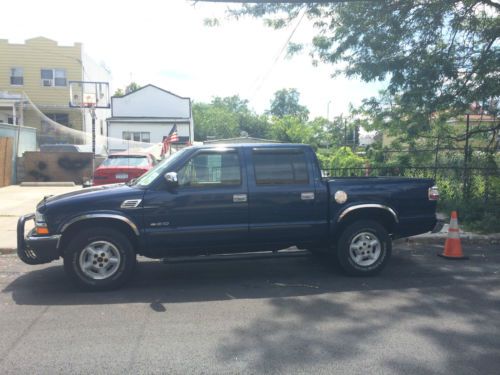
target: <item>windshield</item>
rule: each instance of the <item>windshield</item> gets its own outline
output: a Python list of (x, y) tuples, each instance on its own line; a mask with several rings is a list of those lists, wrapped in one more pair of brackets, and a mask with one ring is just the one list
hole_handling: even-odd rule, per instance
[(153, 168), (143, 175), (136, 180), (130, 183), (130, 185), (143, 186), (149, 186), (158, 176), (162, 174), (178, 159), (190, 148), (186, 148), (171, 155), (167, 158), (162, 161)]
[(148, 160), (146, 156), (114, 156), (110, 157), (102, 162), (101, 166), (108, 167), (122, 167), (126, 166), (135, 167), (146, 167), (149, 165)]

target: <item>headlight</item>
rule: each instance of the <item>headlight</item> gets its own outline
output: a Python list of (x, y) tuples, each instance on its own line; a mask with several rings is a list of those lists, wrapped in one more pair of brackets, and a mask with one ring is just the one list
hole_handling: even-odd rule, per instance
[(46, 222), (45, 221), (44, 215), (43, 215), (37, 211), (35, 213), (35, 229), (37, 234), (40, 235), (48, 235), (49, 233)]
[(43, 214), (42, 214), (37, 211), (35, 213), (35, 221), (36, 225), (46, 225), (45, 219)]

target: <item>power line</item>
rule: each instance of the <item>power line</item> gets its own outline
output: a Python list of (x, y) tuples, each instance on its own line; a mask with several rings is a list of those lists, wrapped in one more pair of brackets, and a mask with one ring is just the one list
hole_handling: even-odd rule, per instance
[(281, 58), (284, 51), (285, 51), (294, 35), (301, 23), (307, 11), (304, 9), (297, 23), (290, 33), (282, 47), (280, 49), (278, 54), (277, 54), (268, 70), (262, 75), (258, 77), (253, 81), (252, 88), (258, 83), (257, 87), (255, 89), (251, 95), (251, 98), (260, 90), (267, 79), (273, 70), (275, 66)]

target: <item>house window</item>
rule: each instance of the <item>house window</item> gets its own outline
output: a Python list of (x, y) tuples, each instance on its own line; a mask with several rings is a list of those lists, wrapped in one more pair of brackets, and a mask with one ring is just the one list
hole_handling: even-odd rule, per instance
[(67, 85), (66, 70), (62, 69), (41, 69), (41, 77), (42, 85), (46, 87), (64, 87)]
[(10, 84), (13, 85), (18, 85), (20, 86), (24, 84), (23, 69), (24, 68), (15, 67), (17, 68), (11, 68)]
[(46, 116), (52, 120), (60, 124), (67, 126), (69, 126), (69, 114), (65, 113), (47, 113)]
[(122, 134), (122, 138), (123, 140), (140, 142), (149, 143), (150, 143), (150, 132), (137, 132), (123, 131)]

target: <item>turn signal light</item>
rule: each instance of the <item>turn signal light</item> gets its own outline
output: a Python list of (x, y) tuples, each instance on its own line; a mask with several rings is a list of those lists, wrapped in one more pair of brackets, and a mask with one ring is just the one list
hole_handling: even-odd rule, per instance
[(49, 231), (47, 227), (36, 227), (36, 233), (39, 235), (48, 235), (49, 233)]

